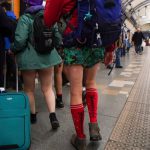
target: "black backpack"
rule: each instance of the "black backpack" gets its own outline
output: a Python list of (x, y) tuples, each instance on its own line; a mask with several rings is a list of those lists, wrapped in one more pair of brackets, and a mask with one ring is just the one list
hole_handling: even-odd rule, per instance
[(40, 54), (46, 54), (51, 53), (51, 52), (54, 48), (54, 39), (53, 41), (54, 36), (53, 29), (51, 28), (46, 27), (44, 24), (44, 15), (43, 17), (44, 12), (43, 11), (39, 11), (41, 12), (36, 13), (34, 17), (33, 28), (33, 38), (34, 44), (33, 44), (36, 51)]

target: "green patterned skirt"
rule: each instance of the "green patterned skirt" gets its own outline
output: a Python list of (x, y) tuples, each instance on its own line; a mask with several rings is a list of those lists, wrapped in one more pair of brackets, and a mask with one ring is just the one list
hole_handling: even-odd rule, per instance
[(67, 65), (71, 65), (75, 64), (82, 65), (84, 67), (89, 68), (93, 66), (103, 60), (104, 56), (104, 50), (105, 52), (104, 48), (96, 48), (90, 49), (92, 48), (85, 48), (87, 47), (80, 49), (78, 49), (74, 47), (70, 48), (65, 48), (64, 51), (64, 64)]

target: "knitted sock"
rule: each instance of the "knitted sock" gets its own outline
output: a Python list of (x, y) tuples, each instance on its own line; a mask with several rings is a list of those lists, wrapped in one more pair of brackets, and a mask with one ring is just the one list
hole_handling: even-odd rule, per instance
[(90, 88), (86, 90), (86, 99), (89, 113), (90, 121), (90, 123), (96, 123), (97, 121), (97, 114), (98, 100), (98, 93), (97, 89), (91, 88)]
[(71, 105), (71, 112), (75, 128), (77, 135), (79, 138), (85, 138), (84, 129), (83, 130), (84, 118), (84, 111), (83, 104), (78, 104), (80, 105)]

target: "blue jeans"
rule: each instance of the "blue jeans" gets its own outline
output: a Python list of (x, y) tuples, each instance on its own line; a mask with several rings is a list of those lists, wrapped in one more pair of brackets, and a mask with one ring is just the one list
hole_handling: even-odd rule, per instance
[(120, 60), (122, 48), (118, 48), (115, 53), (116, 55), (116, 66), (121, 66), (121, 64)]
[(136, 53), (140, 53), (142, 51), (141, 46), (142, 45), (135, 45), (135, 51)]

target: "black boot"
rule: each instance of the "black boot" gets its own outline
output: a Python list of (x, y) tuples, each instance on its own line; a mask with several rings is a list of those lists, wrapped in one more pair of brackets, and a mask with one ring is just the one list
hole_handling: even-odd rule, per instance
[(33, 115), (31, 112), (30, 117), (31, 124), (35, 124), (37, 121), (36, 113), (34, 114)]
[(55, 130), (59, 127), (59, 123), (56, 117), (56, 114), (54, 113), (50, 113), (49, 117), (50, 119), (51, 125), (53, 130)]

